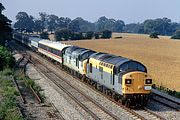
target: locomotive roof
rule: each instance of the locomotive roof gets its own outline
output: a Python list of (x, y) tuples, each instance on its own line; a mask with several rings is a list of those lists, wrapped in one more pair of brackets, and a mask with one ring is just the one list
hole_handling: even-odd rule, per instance
[(61, 50), (66, 47), (71, 46), (69, 45), (63, 44), (59, 42), (55, 42), (48, 40), (42, 40), (40, 41), (39, 42), (39, 43), (47, 46), (58, 50)]
[(76, 50), (78, 49), (82, 49), (80, 47), (76, 46), (71, 46), (67, 48), (66, 51), (67, 53), (71, 53)]
[(93, 58), (99, 60), (103, 62), (112, 64), (116, 66), (117, 67), (118, 67), (124, 63), (132, 61), (136, 62), (136, 61), (126, 58), (123, 57), (110, 54), (104, 53), (98, 52), (100, 53), (96, 53), (90, 56), (90, 58)]
[(82, 52), (88, 50), (84, 48), (78, 48), (73, 51), (72, 52), (73, 55), (78, 55), (82, 53)]
[(74, 55), (78, 55), (76, 56), (81, 55), (82, 55), (87, 52), (96, 52), (85, 48), (78, 48), (76, 49), (71, 53)]

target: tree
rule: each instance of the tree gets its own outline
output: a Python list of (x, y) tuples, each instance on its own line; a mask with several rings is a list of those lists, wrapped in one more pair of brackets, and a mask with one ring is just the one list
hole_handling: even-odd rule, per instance
[(2, 4), (1, 2), (0, 4), (0, 14), (2, 14), (2, 11), (6, 9), (5, 8)]
[(74, 32), (83, 32), (94, 31), (95, 27), (94, 24), (89, 22), (85, 20), (80, 17), (77, 17), (77, 18), (71, 21), (71, 23), (70, 23), (68, 28)]
[(39, 16), (40, 16), (39, 20), (42, 22), (42, 26), (45, 28), (47, 28), (47, 25), (48, 17), (47, 13), (43, 12), (39, 12)]
[(102, 18), (101, 16), (95, 24), (96, 24), (96, 31), (101, 31), (107, 28), (105, 28), (106, 21), (108, 21), (108, 20), (104, 15)]
[(20, 12), (16, 15), (16, 19), (17, 21), (14, 25), (14, 27), (22, 32), (23, 31), (28, 32), (30, 32), (28, 33), (33, 32), (34, 27), (34, 23), (33, 19), (35, 19), (31, 16), (30, 16), (25, 12)]
[(57, 25), (58, 21), (58, 18), (59, 20), (58, 16), (54, 15), (48, 15), (47, 18), (47, 27), (49, 32), (50, 30), (51, 34), (54, 30), (55, 32), (55, 28), (56, 30), (58, 23)]
[(5, 45), (5, 40), (11, 40), (12, 36), (12, 28), (10, 27), (11, 25), (11, 20), (10, 20), (5, 16), (2, 14), (2, 11), (5, 10), (4, 5), (3, 7), (2, 3), (0, 3), (0, 43), (1, 45)]
[(70, 23), (68, 28), (74, 32), (80, 32), (80, 21), (83, 19), (79, 17), (80, 18), (77, 18), (71, 21), (71, 23)]
[(171, 25), (171, 20), (167, 18), (161, 18), (163, 19), (159, 18), (158, 19), (154, 19), (154, 20), (151, 19), (144, 21), (144, 32), (148, 34), (151, 33), (155, 33), (153, 32), (163, 35), (168, 35), (172, 34), (170, 29), (168, 29), (172, 27), (170, 27)]
[(144, 33), (144, 24), (136, 23), (138, 24), (134, 23), (129, 23), (131, 24), (126, 24), (123, 28), (123, 32), (132, 33)]
[(124, 21), (120, 20), (119, 20), (115, 21), (115, 22), (113, 26), (113, 31), (116, 32), (122, 32), (123, 30), (123, 28), (125, 25)]
[(180, 39), (180, 30), (176, 30), (176, 31), (171, 38), (172, 39)]
[(44, 25), (45, 24), (41, 21), (43, 20), (39, 20), (38, 19), (34, 20), (34, 31), (37, 32), (38, 35), (38, 32), (42, 33), (45, 28)]
[(64, 17), (60, 17), (59, 19), (58, 17), (57, 24), (57, 28), (60, 29), (64, 28), (68, 28), (69, 25), (71, 21), (71, 19), (67, 17), (65, 19)]
[(55, 39), (58, 41), (62, 41), (67, 40), (71, 38), (72, 34), (71, 30), (67, 29), (68, 28), (65, 28), (61, 29), (57, 29), (55, 32)]
[(107, 30), (103, 30), (105, 31), (102, 31), (102, 35), (101, 38), (108, 39), (112, 37), (112, 31)]

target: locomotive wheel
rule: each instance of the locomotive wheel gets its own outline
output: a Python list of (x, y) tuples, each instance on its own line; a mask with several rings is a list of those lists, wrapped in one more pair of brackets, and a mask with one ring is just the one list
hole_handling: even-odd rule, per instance
[(126, 107), (130, 107), (131, 101), (130, 99), (127, 99), (125, 105)]
[(121, 100), (123, 106), (124, 105), (125, 105), (126, 102), (125, 99), (122, 98), (122, 102)]

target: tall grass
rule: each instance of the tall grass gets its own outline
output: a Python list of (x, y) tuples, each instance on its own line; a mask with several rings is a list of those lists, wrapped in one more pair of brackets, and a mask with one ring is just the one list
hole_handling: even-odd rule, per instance
[(8, 76), (13, 74), (13, 72), (9, 69), (5, 69), (4, 71), (0, 71), (0, 99), (1, 97), (0, 102), (0, 120), (23, 120), (23, 118), (21, 117), (17, 111), (16, 104), (16, 96), (19, 95), (19, 94), (14, 87), (11, 77)]

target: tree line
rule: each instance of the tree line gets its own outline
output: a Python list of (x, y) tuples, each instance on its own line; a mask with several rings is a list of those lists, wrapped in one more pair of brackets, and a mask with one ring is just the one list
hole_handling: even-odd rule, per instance
[(14, 59), (11, 53), (6, 47), (5, 49), (6, 41), (11, 40), (12, 36), (11, 20), (9, 20), (6, 16), (2, 14), (3, 10), (5, 10), (5, 8), (2, 4), (1, 2), (0, 5), (0, 71), (4, 69), (5, 68), (12, 67), (14, 64)]
[(6, 9), (5, 8), (2, 4), (1, 2), (0, 4), (0, 45), (5, 45), (5, 41), (8, 40), (10, 40), (12, 36), (11, 19), (10, 21), (5, 15), (4, 16), (2, 12)]
[[(51, 14), (49, 15), (46, 13), (40, 12), (38, 18), (34, 18), (33, 16), (29, 15), (25, 12), (19, 12), (16, 16), (16, 18), (17, 22), (15, 22), (14, 27), (16, 30), (28, 32), (29, 33), (34, 32), (41, 33), (45, 30), (52, 33), (56, 33), (60, 31), (64, 32), (66, 29), (66, 33), (74, 33), (71, 36), (72, 39), (74, 35), (75, 36), (81, 36), (82, 38), (85, 37), (80, 34), (87, 33), (87, 35), (91, 35), (89, 33), (94, 32), (93, 36), (96, 37), (96, 33), (98, 33), (102, 34), (102, 31), (109, 30), (107, 31), (117, 32), (134, 33), (147, 34), (151, 34), (153, 33), (159, 35), (173, 35), (176, 31), (180, 29), (180, 23), (172, 22), (171, 19), (166, 18), (148, 19), (141, 23), (133, 23), (127, 24), (122, 20), (120, 20), (110, 19), (104, 16), (100, 17), (96, 22), (90, 22), (80, 17), (78, 17), (72, 20), (70, 18), (66, 17), (59, 17), (55, 15)], [(66, 37), (62, 39), (67, 39), (67, 37)], [(59, 35), (62, 36), (64, 35)]]

